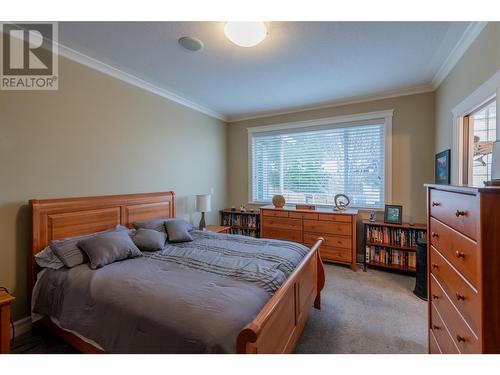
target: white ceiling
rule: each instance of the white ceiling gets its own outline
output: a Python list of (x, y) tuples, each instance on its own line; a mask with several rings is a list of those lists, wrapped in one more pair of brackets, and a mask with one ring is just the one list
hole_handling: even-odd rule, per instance
[[(189, 103), (226, 120), (231, 120), (362, 98), (378, 94), (429, 89), (440, 69), (470, 27), (469, 22), (269, 22), (269, 36), (255, 48), (243, 48), (232, 44), (223, 34), (223, 22), (61, 22), (59, 26), (59, 41), (62, 45), (144, 81)], [(204, 49), (197, 52), (187, 51), (178, 45), (177, 40), (183, 36), (193, 36), (203, 41)]]

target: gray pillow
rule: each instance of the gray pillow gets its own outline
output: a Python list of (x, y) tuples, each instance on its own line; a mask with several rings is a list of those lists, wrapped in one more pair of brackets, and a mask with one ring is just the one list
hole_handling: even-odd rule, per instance
[(160, 219), (156, 219), (132, 223), (135, 229), (150, 229), (166, 233), (166, 222), (177, 221), (183, 222), (189, 232), (194, 229), (193, 225), (189, 223), (183, 219), (177, 218), (162, 218)]
[(117, 225), (116, 227), (112, 229), (83, 236), (73, 237), (61, 240), (55, 240), (50, 242), (50, 247), (54, 253), (61, 261), (66, 267), (71, 268), (84, 263), (88, 263), (88, 259), (87, 255), (78, 248), (77, 243), (81, 240), (105, 233), (113, 232), (118, 231), (127, 231), (128, 233), (128, 228), (121, 225)]
[(157, 251), (163, 249), (167, 238), (167, 236), (165, 233), (150, 229), (139, 228), (136, 232), (132, 239), (136, 246), (142, 251)]
[(129, 258), (137, 257), (143, 255), (131, 239), (128, 233), (123, 231), (117, 231), (94, 236), (79, 241), (77, 245), (86, 253), (90, 260), (90, 268), (95, 269), (100, 268), (111, 263)]
[(155, 220), (150, 220), (132, 223), (135, 229), (139, 230), (140, 229), (149, 229), (165, 233), (166, 235), (166, 230), (164, 224), (167, 219), (153, 219)]
[(50, 246), (47, 246), (45, 249), (35, 255), (35, 260), (38, 265), (43, 268), (59, 269), (64, 267), (64, 265), (60, 259), (56, 256)]
[(168, 242), (184, 242), (193, 241), (193, 239), (189, 232), (190, 224), (185, 221), (180, 219), (176, 220), (166, 221), (165, 225), (168, 235)]

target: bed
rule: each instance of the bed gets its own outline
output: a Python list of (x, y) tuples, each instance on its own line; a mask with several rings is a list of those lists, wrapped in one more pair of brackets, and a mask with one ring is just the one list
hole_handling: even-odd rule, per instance
[[(204, 348), (198, 352), (257, 353), (292, 353), (305, 324), (311, 307), (320, 308), (321, 291), (324, 285), (324, 270), (319, 254), (319, 248), (322, 242), (320, 237), (311, 249), (307, 249), (277, 288), (268, 290), (268, 298), (261, 297), (262, 293), (245, 281), (214, 277), (207, 285), (225, 284), (217, 288), (205, 289), (206, 301), (212, 300), (217, 302), (219, 310), (231, 310), (230, 306), (236, 306), (233, 299), (243, 293), (242, 305), (248, 305), (246, 313), (232, 313), (241, 320), (228, 320), (228, 326), (233, 325), (233, 331), (229, 331), (224, 343)], [(53, 240), (89, 234), (112, 228), (119, 224), (130, 227), (132, 222), (161, 218), (175, 218), (174, 192), (40, 200), (31, 200), (33, 230), (29, 285), (32, 292), (41, 269), (34, 260), (34, 255), (41, 251)], [(199, 232), (193, 244), (209, 249), (220, 247), (225, 252), (239, 247), (238, 241), (248, 241), (248, 247), (262, 246), (262, 254), (269, 257), (273, 246), (293, 248), (294, 244), (278, 243), (267, 240), (252, 240), (233, 236)], [(83, 353), (105, 353), (103, 347), (77, 330), (71, 330), (51, 316), (47, 315), (35, 322), (35, 326), (43, 326), (61, 337)], [(171, 293), (165, 298), (170, 298), (177, 293), (179, 301), (188, 301), (191, 305), (190, 311), (199, 314), (206, 313), (208, 322), (216, 315), (210, 315), (211, 308), (198, 296), (198, 301), (183, 293), (183, 289), (163, 285), (163, 280), (156, 271), (151, 270), (151, 285), (157, 285), (158, 291), (172, 289)], [(101, 289), (110, 282), (113, 272), (118, 275), (128, 272), (134, 277), (133, 272), (143, 266), (157, 266), (163, 260), (160, 254), (127, 262), (101, 273), (107, 277), (101, 279)], [(180, 319), (178, 324), (184, 324), (192, 337), (207, 337), (211, 332), (203, 332), (206, 327), (202, 324), (189, 324)], [(166, 349), (162, 345), (149, 348), (148, 352), (197, 352), (197, 349), (171, 346)], [(185, 270), (193, 282), (207, 283), (207, 273)], [(83, 268), (71, 271), (80, 278), (91, 278), (98, 274)], [(173, 251), (191, 251), (179, 247), (170, 249), (167, 255), (171, 257)], [(175, 336), (164, 333), (165, 340), (176, 340)], [(123, 346), (116, 352), (132, 352)], [(117, 298), (126, 299), (124, 294), (116, 293)], [(220, 296), (227, 297), (228, 301), (219, 301)], [(61, 271), (60, 278), (69, 276)], [(129, 267), (129, 271), (121, 269), (117, 267)], [(180, 269), (169, 268), (169, 273)], [(85, 316), (85, 311), (77, 311)], [(203, 278), (196, 282), (202, 273)], [(137, 275), (136, 280), (144, 276)]]

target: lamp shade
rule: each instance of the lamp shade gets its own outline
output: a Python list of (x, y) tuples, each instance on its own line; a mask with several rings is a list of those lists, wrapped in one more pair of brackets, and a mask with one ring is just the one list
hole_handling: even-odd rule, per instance
[(492, 157), (491, 174), (491, 179), (494, 180), (500, 180), (500, 140), (498, 140), (493, 143)]
[(211, 210), (211, 195), (209, 194), (204, 194), (202, 195), (197, 195), (196, 198), (196, 208), (198, 212), (210, 212)]

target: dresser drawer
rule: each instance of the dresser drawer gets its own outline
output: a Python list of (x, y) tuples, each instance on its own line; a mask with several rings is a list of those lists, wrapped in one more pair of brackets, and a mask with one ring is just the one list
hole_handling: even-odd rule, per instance
[(302, 230), (302, 221), (299, 219), (294, 219), (279, 217), (264, 217), (262, 223), (262, 227), (272, 227), (272, 229), (283, 229), (298, 230)]
[(317, 220), (318, 220), (318, 214), (316, 213), (295, 212), (294, 212), (290, 212), (289, 215), (290, 218), (304, 219)]
[(462, 233), (475, 240), (477, 239), (478, 226), (479, 220), (478, 210), (479, 206), (477, 197), (472, 195), (458, 193), (431, 189), (430, 194), (430, 214), (441, 221)]
[(326, 221), (346, 222), (350, 223), (351, 221), (352, 220), (350, 215), (338, 214), (330, 214), (320, 213), (319, 216), (319, 220)]
[(304, 231), (318, 233), (327, 234), (342, 235), (346, 235), (350, 236), (352, 228), (351, 229), (351, 224), (347, 223), (332, 222), (318, 221), (308, 220), (304, 220)]
[(440, 348), (432, 331), (433, 330), (429, 330), (429, 354), (442, 354), (442, 352)]
[[(440, 352), (443, 352), (447, 354), (459, 354), (459, 351), (454, 342), (448, 330), (438, 312), (435, 307), (431, 302), (431, 319), (430, 334), (432, 334), (431, 338), (435, 339)], [(431, 353), (433, 353), (432, 348), (431, 344)]]
[(323, 237), (324, 239), (322, 246), (330, 246), (343, 248), (348, 249), (352, 249), (352, 237), (346, 236), (323, 235), (319, 235), (315, 233), (304, 232), (304, 243), (315, 243), (318, 237)]
[(262, 210), (261, 211), (263, 216), (278, 217), (287, 217), (289, 216), (289, 212), (284, 210), (278, 209), (264, 209)]
[(431, 247), (430, 258), (431, 271), (433, 275), (439, 282), (457, 309), (462, 315), (476, 334), (479, 334), (480, 310), (480, 297), (475, 289), (474, 289), (466, 282), (462, 276), (457, 273), (441, 254)]
[(478, 247), (476, 243), (458, 232), (455, 231), (431, 217), (430, 222), (430, 243), (456, 268), (476, 287), (478, 286), (478, 270), (480, 266), (479, 261)]
[(352, 261), (352, 251), (348, 249), (338, 248), (329, 246), (325, 246), (321, 245), (319, 251), (320, 251), (320, 255), (323, 260), (336, 261), (351, 263)]
[(267, 238), (276, 239), (295, 242), (302, 243), (302, 232), (296, 230), (276, 229), (274, 228), (270, 229), (262, 228), (261, 235), (262, 238)]
[(430, 297), (432, 301), (431, 303), (436, 308), (442, 319), (445, 323), (455, 344), (461, 353), (481, 353), (481, 346), (479, 340), (463, 319), (455, 308), (446, 294), (439, 284), (435, 277), (431, 273), (430, 282)]

